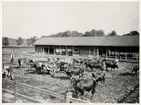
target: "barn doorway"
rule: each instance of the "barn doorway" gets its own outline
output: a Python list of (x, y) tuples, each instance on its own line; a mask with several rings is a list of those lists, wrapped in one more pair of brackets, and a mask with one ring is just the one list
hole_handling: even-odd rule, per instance
[(48, 48), (44, 48), (45, 55), (46, 54), (50, 53), (48, 51), (49, 49)]
[(50, 55), (54, 55), (54, 48), (49, 48), (49, 53)]

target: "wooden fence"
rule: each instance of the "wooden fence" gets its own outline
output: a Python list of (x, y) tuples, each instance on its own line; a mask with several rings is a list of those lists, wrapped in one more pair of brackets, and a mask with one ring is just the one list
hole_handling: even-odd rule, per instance
[[(16, 102), (18, 96), (19, 97), (20, 97), (27, 100), (31, 102), (38, 103), (43, 103), (43, 102), (37, 99), (32, 98), (21, 94), (17, 93), (17, 86), (21, 86), (25, 88), (29, 88), (36, 91), (43, 93), (47, 93), (46, 94), (57, 98), (62, 100), (67, 103), (88, 103), (88, 102), (83, 100), (77, 99), (72, 97), (72, 92), (68, 92), (66, 95), (62, 95), (48, 90), (38, 88), (34, 86), (29, 85), (17, 82), (18, 81), (12, 81), (7, 79), (3, 79), (2, 82), (6, 82), (11, 83), (14, 85), (14, 92), (6, 89), (2, 88), (2, 91), (6, 92), (10, 94), (14, 95), (14, 99), (13, 102)], [(7, 101), (9, 100), (7, 100), (3, 98), (3, 100)]]

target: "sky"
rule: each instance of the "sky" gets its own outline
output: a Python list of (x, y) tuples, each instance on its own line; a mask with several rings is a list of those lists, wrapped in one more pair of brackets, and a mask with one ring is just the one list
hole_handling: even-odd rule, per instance
[(68, 30), (73, 31), (77, 31), (83, 33), (87, 31), (91, 31), (93, 29), (98, 30), (102, 30), (107, 34), (113, 30), (115, 30), (116, 31), (118, 35), (122, 35), (134, 30), (140, 31), (139, 30), (139, 3), (137, 2), (96, 2), (92, 1), (86, 2), (80, 2), (76, 1), (70, 2), (69, 1), (65, 2), (58, 1), (50, 2), (45, 1), (39, 2), (35, 1), (25, 2), (21, 1), (19, 2), (17, 1), (13, 2), (7, 1), (3, 1), (2, 4), (2, 36), (4, 36), (12, 38), (16, 38), (20, 37), (25, 38), (29, 38), (33, 36), (37, 36), (38, 38), (44, 35), (49, 35), (54, 34)]

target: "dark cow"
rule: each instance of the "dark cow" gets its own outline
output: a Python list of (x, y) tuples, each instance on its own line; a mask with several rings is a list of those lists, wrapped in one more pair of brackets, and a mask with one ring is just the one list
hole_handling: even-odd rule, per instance
[(101, 70), (103, 70), (103, 64), (100, 62), (86, 62), (84, 63), (86, 66), (87, 69), (88, 67), (92, 70), (94, 69), (92, 68), (97, 68)]
[(31, 68), (32, 68), (34, 63), (32, 59), (29, 59), (27, 65)]
[(42, 69), (43, 67), (37, 64), (33, 64), (33, 68), (35, 68), (37, 74), (41, 74), (42, 73)]
[(105, 73), (104, 71), (101, 75), (96, 78), (97, 85), (99, 83), (97, 82), (105, 83)]
[(78, 98), (78, 94), (81, 94), (83, 96), (85, 91), (90, 92), (91, 90), (91, 95), (92, 93), (91, 98), (92, 99), (95, 92), (95, 89), (97, 84), (96, 83), (96, 79), (93, 77), (94, 73), (93, 75), (92, 73), (92, 78), (86, 79), (79, 79), (77, 80), (73, 78), (71, 80), (72, 85), (73, 83), (73, 87)]
[(118, 70), (118, 67), (117, 62), (104, 59), (103, 58), (103, 62), (105, 62), (106, 69), (108, 72), (108, 68), (111, 68), (111, 72), (113, 68), (114, 72), (116, 67)]
[(131, 68), (133, 73), (137, 74), (137, 73), (139, 70), (139, 65), (135, 65)]
[(59, 62), (59, 63), (55, 65), (57, 66), (56, 69), (53, 69), (53, 75), (51, 76), (54, 76), (54, 73), (58, 72), (62, 72), (66, 74), (67, 76), (71, 78), (73, 75), (77, 76), (78, 74), (80, 79), (82, 77), (83, 78), (84, 69), (83, 68), (79, 68), (75, 70), (71, 68), (71, 65), (65, 62)]
[(73, 58), (73, 64), (81, 64), (79, 65), (83, 64), (83, 63), (85, 60), (86, 59), (82, 60), (84, 59), (79, 59)]
[(69, 75), (70, 79), (73, 75), (76, 76), (77, 76), (78, 74), (79, 78), (83, 78), (84, 69), (83, 68), (79, 68), (76, 70), (71, 69), (69, 70), (65, 70), (65, 71), (68, 77)]

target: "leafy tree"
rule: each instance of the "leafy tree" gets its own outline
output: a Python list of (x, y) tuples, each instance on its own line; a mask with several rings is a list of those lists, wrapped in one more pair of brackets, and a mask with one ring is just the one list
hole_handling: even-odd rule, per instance
[(105, 34), (103, 30), (97, 30), (96, 33), (95, 37), (96, 36), (104, 36)]
[(31, 39), (26, 39), (26, 43), (28, 46), (32, 45), (32, 43)]
[(33, 45), (33, 43), (38, 39), (36, 38), (38, 37), (34, 36), (30, 38)]
[(76, 31), (72, 31), (70, 34), (71, 37), (76, 37), (83, 36), (83, 34)]
[(7, 46), (9, 45), (9, 41), (8, 37), (4, 37), (3, 39), (2, 37), (2, 45)]
[(33, 44), (37, 39), (37, 37), (35, 36), (32, 37), (26, 40), (27, 45), (30, 46), (28, 45), (33, 45)]
[(112, 32), (107, 35), (109, 36), (117, 36), (117, 35), (116, 31), (112, 30), (114, 31), (110, 31)]
[(17, 45), (21, 45), (23, 42), (23, 40), (20, 36), (16, 41)]
[(85, 32), (84, 36), (91, 36), (91, 34), (88, 30), (87, 32)]
[(98, 36), (96, 34), (96, 30), (94, 29), (92, 29), (90, 33), (92, 37), (93, 36)]
[(128, 33), (123, 35), (125, 36), (130, 35), (139, 35), (139, 32), (137, 31), (131, 31)]

